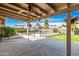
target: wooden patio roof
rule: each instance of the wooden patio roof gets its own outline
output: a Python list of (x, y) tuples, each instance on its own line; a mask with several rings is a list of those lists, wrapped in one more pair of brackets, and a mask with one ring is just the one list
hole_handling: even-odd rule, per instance
[[(45, 18), (56, 15), (60, 13), (65, 13), (69, 11), (71, 11), (78, 10), (79, 8), (79, 4), (72, 4), (74, 3), (70, 4), (70, 8), (68, 8), (68, 3), (0, 3), (0, 19), (3, 19), (7, 17), (11, 17), (19, 20), (22, 20), (27, 21), (24, 19), (29, 18), (29, 20), (30, 22), (38, 20), (42, 18)], [(32, 9), (32, 11), (28, 13), (28, 6), (31, 5)]]

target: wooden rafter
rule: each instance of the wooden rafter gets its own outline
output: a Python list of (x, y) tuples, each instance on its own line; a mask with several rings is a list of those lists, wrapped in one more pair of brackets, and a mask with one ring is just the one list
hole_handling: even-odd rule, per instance
[[(31, 5), (40, 9), (40, 11), (45, 12), (43, 13), (48, 14), (48, 11), (45, 10), (39, 6), (34, 3), (30, 3)], [(29, 3), (28, 2), (28, 4), (29, 4)]]
[(2, 18), (0, 18), (0, 20), (5, 20)]
[[(20, 14), (12, 10), (8, 9), (4, 7), (0, 7), (0, 10), (3, 10), (5, 12), (6, 10), (7, 13), (11, 13), (16, 15), (17, 16), (21, 16), (19, 17), (25, 19), (22, 17), (28, 18), (28, 17), (24, 15), (26, 14)], [(32, 17), (32, 19), (33, 19), (33, 18)]]
[[(61, 10), (55, 12), (47, 15), (45, 16), (41, 16), (43, 17), (37, 18), (40, 19), (47, 18), (58, 14), (70, 12), (69, 11), (79, 10), (79, 4), (76, 4), (74, 5), (69, 8), (68, 8)], [(37, 19), (36, 18), (36, 20), (37, 20)]]
[(56, 7), (50, 3), (47, 3), (47, 5), (51, 7), (55, 12), (57, 11)]
[[(54, 10), (56, 11), (52, 13), (48, 13), (48, 11), (44, 9), (40, 6), (39, 5), (41, 4), (34, 3), (30, 3), (33, 7), (34, 8), (36, 8), (36, 10), (34, 9), (34, 12), (30, 12), (30, 14), (31, 18), (30, 19), (34, 20), (34, 21), (42, 18), (46, 18), (52, 16), (62, 13), (67, 13), (65, 12), (70, 11), (77, 10), (79, 7), (77, 5), (79, 4), (69, 4), (72, 6), (69, 8), (65, 8), (61, 10), (56, 8), (55, 7), (57, 6), (52, 3), (48, 4), (50, 3), (46, 3), (48, 6), (49, 7), (53, 8), (50, 10)], [(23, 19), (25, 18), (30, 18), (27, 16), (28, 14), (27, 8), (29, 4), (28, 2), (28, 4), (24, 3), (14, 3), (16, 4), (8, 3), (10, 4), (6, 3), (2, 3), (4, 4), (0, 4), (0, 10), (2, 10), (8, 12), (9, 14), (13, 13), (12, 14), (17, 16)], [(46, 15), (41, 15), (44, 14)], [(39, 18), (37, 17), (40, 16)], [(5, 8), (5, 6), (6, 6), (6, 7)]]
[[(11, 10), (4, 7), (0, 7), (1, 9), (9, 11), (11, 13), (13, 13), (17, 15), (22, 15), (20, 16), (24, 17), (28, 18), (27, 14), (24, 14)], [(1, 4), (12, 8), (19, 10), (23, 10), (24, 12), (24, 10), (15, 6), (8, 4)], [(32, 17), (31, 19), (33, 19)], [(26, 12), (26, 11), (25, 10), (25, 12)]]
[(0, 15), (0, 19), (5, 19), (5, 17)]
[[(18, 8), (21, 8), (19, 9), (24, 11), (24, 14), (25, 12), (27, 16), (28, 14), (28, 9), (26, 4), (25, 3), (19, 4), (18, 4), (14, 3), (16, 4), (12, 4), (10, 5), (14, 6)], [(36, 15), (40, 15), (40, 12), (39, 14), (36, 10), (35, 12), (30, 12), (33, 13)], [(31, 14), (29, 15), (33, 16), (35, 15)]]
[(2, 16), (6, 18), (8, 17), (17, 19), (18, 20), (23, 20), (25, 18), (20, 18), (12, 15), (0, 13), (1, 15), (0, 16)]
[(3, 10), (8, 12), (11, 13), (18, 15), (25, 17), (28, 17), (23, 15), (25, 14), (20, 14), (12, 10), (8, 9), (4, 7), (0, 7), (0, 10)]
[(18, 15), (11, 13), (1, 10), (0, 9), (0, 13), (6, 14), (10, 16), (11, 15), (18, 17), (25, 18), (27, 18), (19, 15)]
[[(4, 10), (7, 10), (15, 13), (20, 14), (18, 13), (20, 10), (23, 10), (24, 11), (24, 10), (15, 6), (11, 5), (7, 3), (2, 4), (3, 6), (7, 6), (2, 8), (6, 8)], [(12, 8), (18, 10), (18, 12), (14, 11), (14, 10), (10, 9), (9, 8)], [(26, 15), (23, 15), (21, 14), (22, 16), (26, 16)], [(8, 8), (8, 7), (10, 7)], [(0, 4), (1, 5), (1, 4)]]

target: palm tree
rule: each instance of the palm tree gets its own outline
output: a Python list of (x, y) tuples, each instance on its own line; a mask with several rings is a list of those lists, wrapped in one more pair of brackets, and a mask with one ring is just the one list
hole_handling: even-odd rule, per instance
[(45, 29), (49, 29), (48, 18), (46, 18), (44, 22), (45, 22), (44, 26), (45, 24)]

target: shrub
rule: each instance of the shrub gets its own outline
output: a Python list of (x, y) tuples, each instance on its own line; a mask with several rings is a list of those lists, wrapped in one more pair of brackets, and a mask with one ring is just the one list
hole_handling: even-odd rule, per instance
[(58, 31), (59, 30), (55, 28), (54, 27), (53, 32), (57, 33)]
[(0, 27), (0, 36), (3, 37), (8, 37), (12, 36), (16, 34), (15, 29), (10, 27)]
[(74, 34), (79, 35), (79, 29), (77, 27), (74, 32)]

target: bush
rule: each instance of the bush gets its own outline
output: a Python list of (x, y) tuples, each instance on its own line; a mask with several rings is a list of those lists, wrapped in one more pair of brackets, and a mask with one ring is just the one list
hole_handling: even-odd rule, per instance
[(74, 32), (74, 34), (79, 35), (79, 29), (77, 27)]
[(12, 36), (16, 34), (15, 29), (10, 27), (0, 27), (0, 36), (3, 37), (8, 37)]
[(53, 32), (57, 33), (58, 31), (59, 30), (55, 28), (54, 27)]

